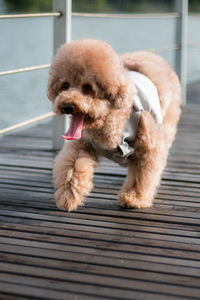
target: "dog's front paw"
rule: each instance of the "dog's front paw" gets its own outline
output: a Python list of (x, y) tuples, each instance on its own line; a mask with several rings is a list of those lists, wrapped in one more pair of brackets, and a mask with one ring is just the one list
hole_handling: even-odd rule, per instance
[(142, 208), (146, 208), (151, 207), (152, 203), (152, 200), (147, 198), (148, 199), (143, 198), (142, 195), (137, 195), (135, 191), (130, 191), (132, 192), (124, 192), (119, 195), (119, 205), (124, 208), (135, 208), (137, 209)]
[(55, 192), (56, 206), (62, 210), (72, 211), (77, 209), (78, 206), (83, 205), (82, 200), (82, 196), (80, 195), (75, 191), (74, 191), (70, 188), (65, 189), (61, 188)]

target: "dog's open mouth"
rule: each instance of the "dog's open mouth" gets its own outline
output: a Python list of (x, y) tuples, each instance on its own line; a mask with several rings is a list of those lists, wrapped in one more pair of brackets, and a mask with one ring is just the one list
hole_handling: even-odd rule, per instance
[(80, 113), (79, 113), (72, 114), (71, 119), (71, 120), (69, 128), (66, 133), (61, 136), (66, 140), (71, 140), (80, 139), (82, 135), (82, 133), (84, 122), (84, 118), (85, 118), (84, 114)]

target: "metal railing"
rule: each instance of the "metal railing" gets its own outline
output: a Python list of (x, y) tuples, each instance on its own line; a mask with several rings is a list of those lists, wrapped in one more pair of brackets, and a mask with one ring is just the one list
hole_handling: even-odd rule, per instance
[(121, 14), (95, 13), (78, 13), (74, 12), (73, 14), (72, 12), (72, 16), (88, 17), (97, 18), (113, 18), (117, 19), (121, 18), (126, 19), (145, 19), (149, 18), (153, 19), (160, 18), (175, 18), (180, 17), (180, 14), (178, 13), (156, 13), (134, 14)]
[(0, 76), (10, 75), (14, 74), (19, 73), (30, 71), (45, 69), (50, 67), (50, 64), (45, 64), (43, 65), (35, 66), (23, 68), (20, 68), (12, 70), (4, 71), (0, 71)]
[[(51, 13), (24, 14), (4, 15), (0, 16), (0, 19), (47, 17), (54, 17), (54, 54), (57, 48), (62, 44), (71, 40), (71, 16), (77, 17), (110, 18), (118, 18), (145, 19), (149, 18), (153, 19), (158, 18), (177, 18), (176, 39), (176, 44), (166, 47), (161, 47), (152, 49), (148, 49), (156, 53), (159, 53), (171, 51), (176, 51), (176, 64), (177, 62), (176, 70), (180, 77), (182, 88), (182, 92), (183, 106), (186, 102), (186, 71), (187, 61), (186, 63), (187, 55), (187, 30), (188, 8), (188, 0), (175, 0), (176, 4), (176, 13), (150, 14), (128, 14), (124, 15), (116, 14), (100, 14), (78, 13), (72, 13), (71, 8), (71, 0), (53, 0), (53, 12)], [(54, 117), (53, 126), (53, 149), (59, 149), (62, 145), (62, 139), (60, 139), (60, 133), (64, 131), (65, 127), (65, 117)], [(0, 76), (4, 76), (24, 72), (48, 68), (51, 64), (46, 64), (44, 65), (34, 66), (12, 70), (4, 71), (0, 72)], [(21, 123), (3, 130), (0, 130), (0, 134), (4, 134), (12, 130), (19, 128), (23, 126), (54, 115), (51, 112), (32, 119), (26, 122)], [(198, 46), (198, 44), (193, 44), (193, 47)]]
[(8, 133), (12, 131), (28, 125), (30, 125), (37, 122), (41, 121), (50, 117), (54, 116), (54, 113), (53, 112), (49, 112), (47, 113), (34, 118), (27, 120), (28, 121), (21, 122), (15, 125), (7, 127), (7, 128), (0, 130), (0, 134), (4, 134)]
[(22, 18), (27, 18), (44, 17), (58, 17), (62, 15), (62, 13), (58, 11), (59, 12), (45, 13), (40, 13), (24, 14), (12, 14), (4, 15), (0, 15), (0, 19), (5, 19)]

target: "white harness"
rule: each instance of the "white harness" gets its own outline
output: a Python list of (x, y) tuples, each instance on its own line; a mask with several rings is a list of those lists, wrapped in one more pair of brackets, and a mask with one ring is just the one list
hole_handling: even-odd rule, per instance
[(158, 124), (162, 124), (163, 119), (160, 104), (158, 93), (156, 88), (153, 82), (146, 76), (141, 73), (134, 71), (129, 71), (128, 74), (130, 78), (136, 87), (137, 93), (133, 99), (133, 109), (131, 113), (129, 118), (126, 123), (122, 135), (121, 142), (116, 148), (112, 150), (108, 150), (104, 149), (92, 141), (93, 147), (102, 155), (112, 160), (121, 165), (126, 166), (128, 162), (130, 155), (134, 153), (134, 148), (131, 146), (136, 139), (139, 121), (141, 115), (141, 111), (146, 111), (151, 112), (155, 119)]

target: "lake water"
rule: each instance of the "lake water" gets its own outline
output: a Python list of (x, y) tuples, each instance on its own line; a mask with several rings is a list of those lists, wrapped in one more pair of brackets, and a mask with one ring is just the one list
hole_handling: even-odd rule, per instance
[[(172, 18), (168, 19), (129, 19), (89, 18), (73, 17), (72, 22), (72, 39), (86, 37), (102, 39), (108, 41), (115, 49), (118, 53), (143, 49), (152, 49), (161, 47), (165, 47), (175, 44), (176, 38), (175, 32), (176, 24), (176, 20)], [(8, 70), (49, 63), (53, 55), (53, 18), (36, 18), (34, 19), (26, 19), (0, 20), (0, 71)], [(48, 74), (48, 70), (35, 71), (5, 76), (0, 76), (0, 129), (37, 116), (51, 110), (51, 104), (46, 96), (46, 89)], [(195, 80), (200, 78), (200, 48), (196, 47), (189, 51), (188, 60), (188, 80)], [(189, 23), (189, 39), (190, 43), (200, 43), (200, 36), (198, 30), (200, 23), (200, 18), (195, 17), (191, 17)], [(174, 68), (175, 64), (175, 52), (164, 52), (162, 55)]]

